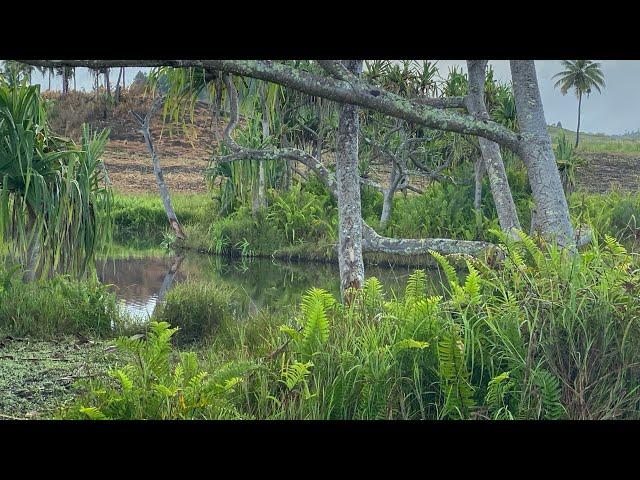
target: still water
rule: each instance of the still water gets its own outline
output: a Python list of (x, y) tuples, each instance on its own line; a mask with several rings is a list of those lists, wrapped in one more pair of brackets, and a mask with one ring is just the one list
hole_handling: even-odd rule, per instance
[[(339, 297), (339, 277), (337, 265), (317, 263), (292, 263), (264, 258), (236, 259), (191, 253), (180, 256), (152, 256), (141, 258), (122, 258), (101, 260), (98, 264), (98, 275), (101, 282), (112, 285), (121, 306), (128, 315), (138, 321), (147, 321), (168, 290), (177, 284), (189, 279), (233, 286), (238, 294), (248, 300), (250, 313), (255, 313), (265, 308), (279, 308), (298, 304), (302, 295), (311, 287), (320, 287)], [(404, 290), (407, 278), (415, 269), (407, 267), (392, 267), (370, 266), (366, 268), (366, 277), (375, 276), (381, 281), (388, 295), (401, 294)], [(441, 282), (438, 270), (427, 271), (431, 281), (435, 286)]]

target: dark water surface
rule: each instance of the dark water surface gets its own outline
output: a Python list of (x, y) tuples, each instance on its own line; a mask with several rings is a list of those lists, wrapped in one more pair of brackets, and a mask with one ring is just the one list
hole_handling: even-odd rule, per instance
[[(170, 287), (188, 279), (229, 285), (236, 288), (237, 294), (249, 298), (249, 308), (254, 313), (264, 308), (279, 308), (298, 304), (302, 295), (311, 287), (323, 288), (339, 297), (339, 283), (338, 266), (334, 264), (310, 263), (292, 263), (263, 258), (235, 259), (192, 253), (181, 256), (153, 256), (141, 258), (110, 259), (98, 261), (98, 275), (101, 282), (113, 285), (118, 300), (126, 312), (138, 321), (147, 321)], [(401, 294), (404, 290), (407, 278), (415, 269), (407, 267), (394, 267), (368, 266), (366, 270), (366, 277), (375, 276), (380, 280), (388, 294)], [(438, 270), (428, 271), (428, 276), (435, 287), (441, 282)]]

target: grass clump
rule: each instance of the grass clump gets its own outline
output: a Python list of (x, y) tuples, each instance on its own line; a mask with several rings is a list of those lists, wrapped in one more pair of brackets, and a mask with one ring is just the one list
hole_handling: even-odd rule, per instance
[(166, 322), (181, 329), (176, 336), (176, 341), (182, 346), (211, 336), (225, 323), (232, 319), (241, 306), (237, 298), (234, 290), (223, 285), (209, 283), (188, 281), (177, 285), (168, 292), (163, 303), (155, 314), (155, 319), (162, 322)]
[(72, 280), (67, 276), (56, 276), (49, 280), (25, 283), (15, 277), (5, 282), (0, 289), (0, 332), (13, 335), (46, 338), (68, 334), (80, 334), (92, 336), (105, 336), (112, 335), (116, 329), (123, 326), (125, 320), (117, 307), (115, 296), (107, 287), (96, 281)]

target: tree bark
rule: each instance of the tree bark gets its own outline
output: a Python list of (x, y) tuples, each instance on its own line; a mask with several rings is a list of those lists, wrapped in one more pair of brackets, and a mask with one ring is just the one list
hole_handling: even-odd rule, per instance
[(580, 124), (581, 112), (581, 103), (582, 93), (583, 92), (579, 91), (579, 96), (578, 113), (577, 124), (576, 139), (575, 148), (577, 148), (579, 143)]
[[(445, 110), (394, 94), (372, 85), (358, 78), (343, 80), (313, 74), (271, 60), (19, 60), (25, 63), (37, 66), (58, 66), (63, 65), (93, 67), (136, 66), (140, 67), (169, 66), (177, 68), (198, 67), (210, 72), (220, 71), (264, 80), (288, 87), (313, 96), (317, 96), (344, 104), (348, 104), (370, 109), (387, 115), (430, 128), (453, 132), (480, 136), (496, 142), (518, 153), (520, 144), (518, 135), (507, 128), (493, 121), (481, 121), (470, 115), (466, 115), (452, 110)], [(459, 98), (455, 97), (455, 104), (459, 104)]]
[[(489, 181), (501, 228), (504, 232), (509, 233), (514, 229), (521, 229), (514, 201), (511, 192), (501, 154), (499, 144), (479, 136), (479, 143), (483, 162)], [(484, 94), (485, 73), (487, 60), (467, 60), (469, 91), (466, 102), (468, 111), (478, 118), (486, 121), (490, 118), (485, 105)], [(481, 179), (480, 181), (480, 192), (476, 191), (476, 203), (478, 200), (477, 196), (481, 193)], [(478, 179), (476, 174), (476, 190), (478, 190)], [(479, 210), (478, 205), (475, 209)]]
[(523, 61), (513, 60), (510, 63), (518, 120), (522, 137), (520, 155), (527, 167), (529, 180), (535, 205), (535, 227), (546, 240), (553, 241), (564, 247), (575, 245), (573, 230), (570, 220), (569, 211), (546, 122), (538, 84), (534, 61), (527, 60)]
[[(261, 93), (262, 123), (262, 133), (263, 141), (266, 141), (270, 135), (270, 116), (268, 108), (266, 94), (267, 96), (267, 84), (263, 82), (260, 93)], [(267, 207), (265, 188), (265, 166), (263, 161), (259, 161), (259, 173), (258, 196), (259, 206), (261, 209)]]
[(481, 212), (482, 188), (482, 183), (485, 169), (482, 157), (479, 157), (476, 161), (474, 170), (475, 178), (474, 201), (474, 210), (479, 213)]
[(41, 247), (41, 229), (37, 224), (35, 214), (30, 211), (28, 215), (29, 219), (28, 224), (31, 231), (31, 236), (27, 251), (27, 259), (26, 278), (30, 283), (36, 279), (40, 257)]
[(141, 131), (148, 149), (151, 155), (154, 173), (162, 202), (170, 224), (175, 233), (177, 238), (181, 240), (185, 240), (186, 236), (178, 219), (173, 208), (169, 192), (164, 180), (163, 174), (158, 157), (154, 148), (149, 128), (150, 120), (154, 112), (162, 103), (160, 99), (156, 99), (147, 115), (143, 118), (134, 112), (130, 112), (138, 119), (141, 125)]
[[(341, 104), (339, 110), (339, 123), (337, 135), (336, 170), (338, 211), (339, 217), (338, 227), (339, 233), (338, 254), (342, 296), (346, 303), (350, 303), (348, 292), (349, 288), (361, 289), (364, 281), (364, 266), (362, 254), (362, 223), (360, 189), (360, 179), (358, 169), (358, 154), (359, 126), (358, 109), (355, 105)], [(361, 72), (362, 60), (346, 60), (341, 63), (351, 72), (357, 75)]]
[(382, 252), (391, 254), (406, 255), (410, 255), (427, 254), (431, 250), (435, 251), (444, 255), (451, 254), (466, 254), (474, 256), (481, 254), (496, 246), (488, 242), (447, 239), (400, 239), (380, 236), (369, 226), (364, 224), (363, 250), (369, 252)]

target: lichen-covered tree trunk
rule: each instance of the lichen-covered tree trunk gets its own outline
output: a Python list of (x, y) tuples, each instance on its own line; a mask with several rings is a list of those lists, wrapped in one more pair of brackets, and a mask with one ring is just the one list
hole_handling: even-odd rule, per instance
[(573, 229), (570, 220), (569, 211), (546, 122), (538, 84), (534, 61), (530, 60), (511, 60), (510, 64), (517, 112), (517, 117), (521, 132), (520, 155), (526, 165), (533, 198), (535, 203), (535, 228), (546, 240), (555, 241), (560, 245), (568, 247), (575, 244)]
[[(521, 229), (515, 205), (508, 181), (499, 145), (492, 141), (479, 137), (479, 144), (485, 169), (488, 177), (501, 229), (508, 234), (514, 228)], [(489, 120), (490, 118), (485, 105), (484, 96), (485, 73), (487, 60), (467, 60), (469, 89), (466, 103), (469, 113), (483, 120)], [(476, 175), (476, 195), (478, 195), (478, 184)]]
[[(342, 296), (347, 303), (351, 300), (344, 295), (348, 288), (361, 289), (364, 279), (364, 266), (362, 254), (362, 225), (360, 187), (360, 179), (358, 169), (358, 138), (359, 130), (358, 107), (348, 104), (341, 104), (339, 108), (339, 123), (337, 135), (336, 170), (338, 214), (339, 218), (338, 227), (339, 233), (338, 254)], [(343, 65), (355, 74), (360, 74), (362, 66), (362, 60), (344, 60)]]
[(381, 252), (399, 255), (415, 255), (428, 254), (430, 250), (443, 254), (467, 254), (473, 256), (478, 256), (488, 251), (496, 246), (487, 242), (432, 238), (424, 239), (405, 239), (385, 237), (379, 235), (369, 226), (365, 224), (363, 227), (363, 249), (368, 252)]
[(474, 210), (479, 213), (481, 209), (482, 191), (482, 183), (485, 169), (482, 157), (480, 157), (475, 161), (475, 170), (474, 168), (475, 178), (474, 203)]
[(395, 190), (390, 187), (390, 188), (383, 190), (383, 206), (380, 219), (380, 226), (382, 229), (386, 228), (389, 222), (392, 213), (393, 201)]

